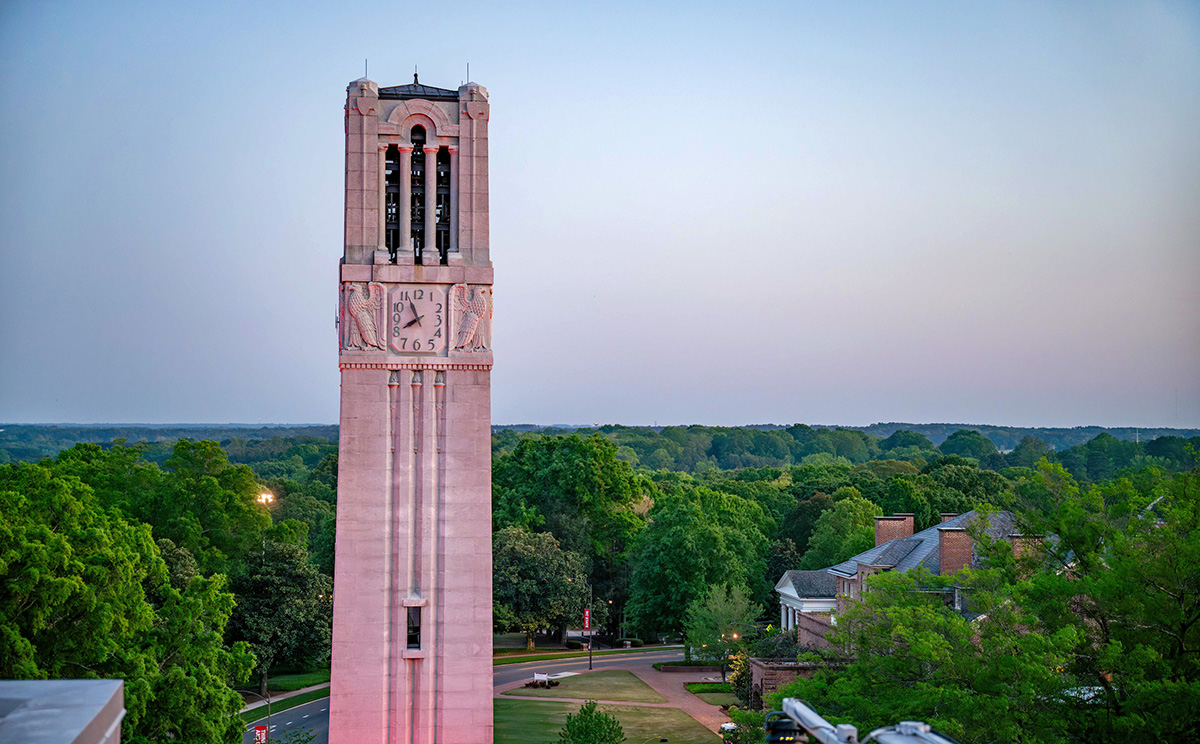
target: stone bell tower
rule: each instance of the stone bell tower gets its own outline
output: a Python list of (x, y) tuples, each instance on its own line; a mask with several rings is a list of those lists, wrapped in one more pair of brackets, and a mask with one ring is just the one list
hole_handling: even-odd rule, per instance
[(493, 272), (488, 244), (488, 93), (472, 82), (453, 90), (422, 85), (414, 78), (414, 84), (381, 88), (365, 77), (349, 84), (346, 107), (345, 242), (339, 280), (339, 355), (341, 402), (330, 728), (330, 744), (488, 744), (492, 743), (490, 374)]

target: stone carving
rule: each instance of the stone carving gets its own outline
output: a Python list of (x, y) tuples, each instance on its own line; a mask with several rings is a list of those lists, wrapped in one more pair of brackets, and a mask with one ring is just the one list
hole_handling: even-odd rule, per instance
[(490, 289), (485, 286), (472, 286), (461, 284), (451, 288), (451, 301), (457, 320), (456, 330), (457, 334), (454, 345), (454, 351), (477, 352), (490, 352), (490, 336), (492, 311)]
[(370, 346), (384, 351), (384, 344), (379, 335), (379, 313), (383, 306), (384, 290), (380, 283), (349, 283), (346, 292), (345, 307), (349, 327), (345, 348), (365, 350)]

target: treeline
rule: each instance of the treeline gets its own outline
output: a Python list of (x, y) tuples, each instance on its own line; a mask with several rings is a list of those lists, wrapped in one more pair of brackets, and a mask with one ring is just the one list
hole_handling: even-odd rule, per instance
[[(121, 737), (127, 741), (240, 742), (243, 728), (236, 714), (244, 704), (234, 688), (253, 679), (262, 693), (270, 670), (328, 658), (332, 601), (333, 538), (338, 466), (333, 444), (308, 441), (244, 443), (231, 448), (261, 468), (233, 463), (217, 442), (182, 439), (170, 443), (170, 455), (160, 464), (146, 459), (154, 445), (78, 444), (40, 462), (0, 465), (0, 674), (0, 678), (124, 678), (126, 708)], [(269, 452), (283, 459), (255, 459)]]
[[(785, 428), (748, 427), (727, 428), (698, 426), (657, 428), (613, 426), (576, 430), (554, 429), (500, 428), (493, 433), (493, 454), (499, 457), (512, 452), (524, 438), (542, 436), (599, 435), (617, 445), (618, 457), (636, 467), (693, 473), (744, 468), (779, 467), (840, 462), (855, 465), (883, 459), (913, 462), (918, 466), (947, 454), (971, 458), (982, 468), (999, 471), (1009, 467), (1028, 467), (1044, 458), (1063, 465), (1078, 480), (1101, 481), (1128, 467), (1155, 464), (1177, 473), (1191, 466), (1187, 446), (1200, 447), (1200, 432), (1192, 432), (1190, 439), (1173, 435), (1136, 441), (1123, 440), (1103, 431), (1085, 442), (1058, 449), (1045, 440), (1027, 433), (1004, 453), (984, 431), (995, 433), (996, 427), (954, 430), (937, 443), (921, 431), (898, 428), (882, 438), (855, 428), (816, 428), (798, 423)], [(942, 425), (928, 425), (920, 428), (935, 428)]]
[(147, 445), (145, 456), (147, 460), (161, 464), (171, 455), (174, 442), (182, 438), (220, 442), (228, 448), (229, 443), (236, 440), (251, 442), (274, 439), (309, 438), (337, 444), (338, 427), (334, 425), (279, 426), (222, 425), (96, 425), (0, 424), (0, 464), (18, 461), (33, 462), (56, 455), (61, 451), (81, 442), (103, 444), (120, 441)]

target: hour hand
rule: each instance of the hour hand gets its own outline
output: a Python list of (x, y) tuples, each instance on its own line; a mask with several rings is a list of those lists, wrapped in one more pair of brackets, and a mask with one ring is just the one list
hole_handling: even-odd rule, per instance
[(422, 315), (418, 315), (414, 305), (410, 300), (409, 302), (410, 309), (414, 317), (403, 327), (406, 328), (413, 326), (414, 324), (419, 325), (421, 320), (423, 317)]

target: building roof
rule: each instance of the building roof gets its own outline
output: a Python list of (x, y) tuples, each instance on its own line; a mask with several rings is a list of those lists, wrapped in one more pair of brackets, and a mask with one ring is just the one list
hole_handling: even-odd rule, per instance
[(123, 682), (119, 680), (89, 680), (0, 680), (0, 741), (30, 744), (105, 744), (119, 740), (120, 722), (125, 714)]
[[(836, 574), (848, 577), (856, 574), (860, 563), (875, 566), (889, 566), (898, 571), (906, 571), (922, 566), (934, 574), (939, 574), (939, 528), (954, 528), (963, 529), (983, 516), (973, 510), (945, 522), (926, 529), (907, 538), (898, 538), (874, 547), (828, 569)], [(1004, 539), (1014, 532), (1015, 521), (1011, 513), (1003, 511), (991, 515), (984, 530), (985, 534), (994, 539)]]
[(796, 596), (802, 598), (832, 598), (836, 596), (836, 577), (827, 570), (788, 570), (783, 576), (777, 587), (790, 584)]
[(459, 94), (457, 90), (444, 89), (420, 84), (415, 73), (414, 76), (414, 83), (406, 85), (389, 87), (379, 89), (379, 99), (390, 99), (409, 100), (414, 99), (459, 101)]

